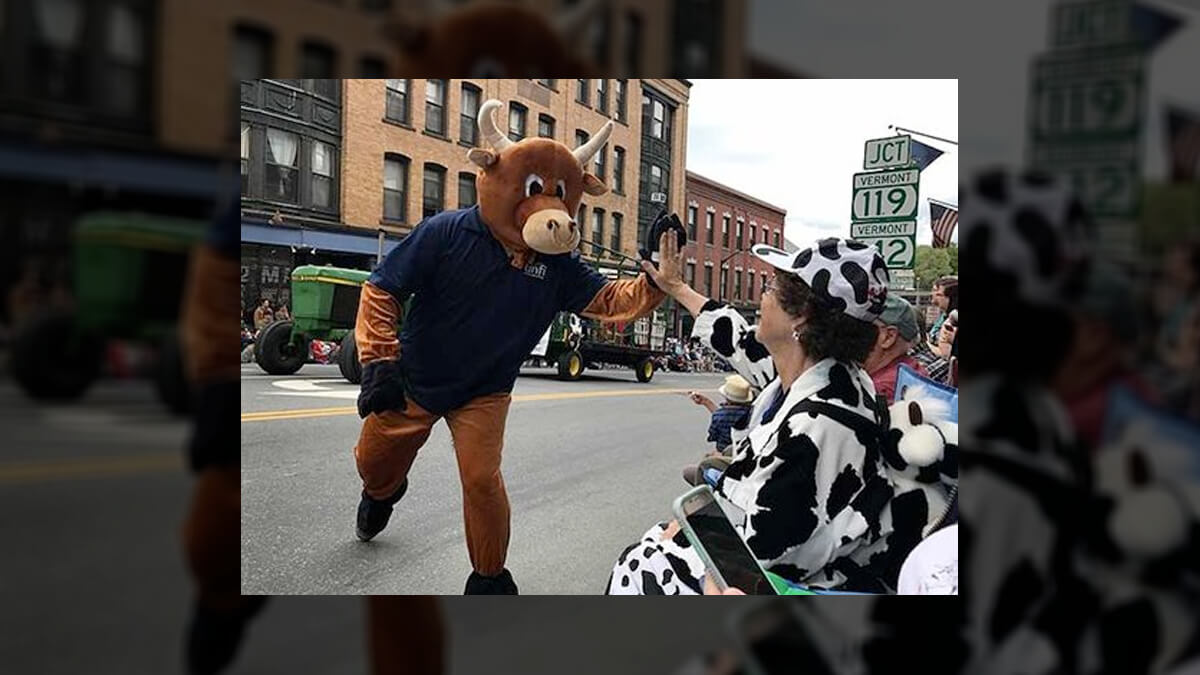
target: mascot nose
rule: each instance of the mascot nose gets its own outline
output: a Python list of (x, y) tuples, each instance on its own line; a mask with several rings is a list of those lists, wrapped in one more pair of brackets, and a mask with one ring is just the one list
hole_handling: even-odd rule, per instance
[(547, 221), (547, 230), (553, 230), (557, 229), (558, 225), (557, 221), (553, 219)]

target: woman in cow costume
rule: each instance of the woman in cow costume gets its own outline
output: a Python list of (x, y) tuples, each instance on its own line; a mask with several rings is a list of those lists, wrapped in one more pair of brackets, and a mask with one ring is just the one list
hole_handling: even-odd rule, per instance
[[(734, 430), (735, 457), (715, 489), (722, 501), (744, 515), (734, 524), (763, 566), (784, 578), (814, 587), (881, 592), (894, 588), (902, 560), (935, 514), (920, 489), (904, 492), (890, 479), (882, 451), (883, 425), (872, 382), (860, 366), (876, 338), (875, 322), (884, 306), (888, 276), (884, 262), (874, 247), (856, 241), (828, 238), (792, 255), (763, 244), (753, 247), (754, 254), (777, 269), (775, 277), (762, 298), (761, 325), (751, 328), (736, 310), (700, 295), (680, 281), (678, 248), (668, 241), (661, 270), (654, 275), (659, 286), (696, 316), (694, 334), (732, 364), (740, 374), (761, 390), (747, 429)], [(700, 594), (703, 590), (704, 565), (676, 524), (661, 523), (620, 555), (607, 587), (610, 594)]]
[[(357, 408), (364, 421), (354, 452), (363, 486), (357, 517), (357, 537), (366, 542), (380, 533), (408, 487), (407, 472), (438, 419), (446, 418), (453, 439), (463, 490), (465, 532), (473, 571), (465, 585), (467, 594), (516, 594), (517, 588), (505, 565), (509, 539), (509, 506), (500, 466), (503, 435), (512, 389), (520, 367), (559, 311), (571, 311), (593, 319), (616, 322), (632, 321), (651, 312), (666, 297), (645, 278), (609, 282), (579, 259), (580, 225), (573, 219), (583, 194), (600, 195), (608, 188), (584, 168), (610, 136), (611, 121), (574, 152), (556, 141), (536, 137), (513, 143), (498, 130), (492, 115), (502, 104), (491, 99), (481, 107), (477, 124), (491, 149), (471, 149), (467, 157), (478, 166), (479, 206), (437, 214), (425, 220), (385, 258), (363, 286), (355, 332), (364, 375)], [(397, 336), (401, 307), (411, 297), (411, 307)]]

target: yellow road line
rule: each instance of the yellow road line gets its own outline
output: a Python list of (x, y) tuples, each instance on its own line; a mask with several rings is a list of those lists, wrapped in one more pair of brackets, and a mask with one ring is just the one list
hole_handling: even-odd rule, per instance
[(20, 483), (59, 479), (76, 479), (134, 475), (144, 473), (183, 469), (182, 452), (146, 454), (104, 457), (85, 459), (71, 459), (42, 461), (0, 463), (0, 483)]
[[(631, 396), (639, 396), (686, 393), (690, 391), (709, 391), (701, 389), (630, 389), (626, 390), (595, 391), (591, 392), (566, 392), (542, 394), (513, 395), (513, 402), (529, 402)], [(312, 418), (353, 414), (357, 414), (357, 407), (348, 406), (344, 407), (297, 409), (243, 413), (240, 420), (244, 423), (249, 422), (271, 421)]]

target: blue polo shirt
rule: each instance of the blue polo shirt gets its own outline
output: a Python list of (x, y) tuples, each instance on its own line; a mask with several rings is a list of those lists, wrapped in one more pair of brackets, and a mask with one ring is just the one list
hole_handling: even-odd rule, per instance
[(521, 366), (560, 310), (581, 313), (608, 281), (578, 258), (578, 252), (552, 256), (540, 254), (522, 270), (513, 267), (504, 248), (483, 223), (477, 205), (467, 209), (443, 212), (426, 219), (388, 255), (369, 277), (370, 283), (392, 294), (401, 305), (411, 294), (412, 302), (400, 331), (401, 362), (408, 379), (408, 395), (424, 409), (441, 416), (480, 396), (511, 391)]

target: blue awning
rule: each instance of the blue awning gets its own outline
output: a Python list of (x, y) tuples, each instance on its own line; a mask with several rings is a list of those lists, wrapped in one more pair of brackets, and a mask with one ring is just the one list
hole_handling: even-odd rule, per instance
[[(378, 249), (378, 235), (342, 233), (279, 227), (243, 222), (241, 228), (241, 242), (285, 246), (293, 246), (297, 248), (314, 248), (318, 251), (328, 251), (369, 255), (376, 256)], [(392, 238), (385, 238), (383, 251), (384, 255), (388, 254), (400, 241)]]
[(193, 198), (214, 199), (221, 188), (233, 185), (232, 178), (222, 182), (216, 161), (190, 159), (150, 154), (123, 153), (103, 150), (52, 148), (31, 145), (19, 146), (0, 146), (0, 175), (25, 180), (35, 180), (79, 184), (85, 187), (96, 187)]

